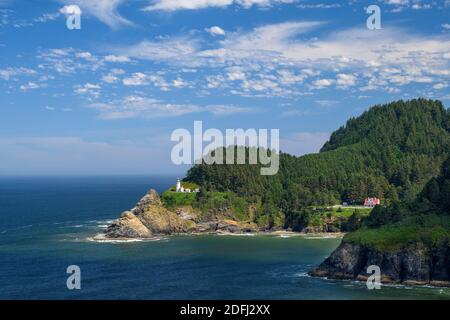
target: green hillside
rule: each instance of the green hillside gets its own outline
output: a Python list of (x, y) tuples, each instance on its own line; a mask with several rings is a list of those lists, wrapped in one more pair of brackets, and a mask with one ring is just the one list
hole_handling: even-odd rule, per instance
[(438, 246), (450, 239), (450, 158), (443, 164), (441, 176), (430, 180), (414, 202), (408, 203), (404, 202), (395, 204), (388, 207), (376, 207), (364, 222), (362, 228), (354, 232), (347, 235), (344, 241), (378, 248), (383, 250), (401, 246), (411, 242), (423, 242), (431, 246)]
[(441, 165), (448, 156), (450, 148), (450, 114), (439, 101), (420, 99), (401, 101), (373, 107), (358, 117), (350, 119), (344, 126), (335, 131), (319, 153), (298, 157), (281, 153), (280, 158), (280, 170), (276, 176), (260, 176), (258, 165), (196, 165), (189, 170), (185, 180), (197, 183), (209, 191), (231, 191), (244, 198), (250, 203), (262, 203), (257, 216), (278, 218), (280, 210), (285, 217), (285, 227), (291, 227), (301, 218), (305, 209), (314, 206), (330, 205), (345, 202), (357, 204), (362, 202), (365, 197), (372, 196), (381, 198), (383, 204), (390, 204), (399, 200), (413, 201), (428, 181), (439, 174)]

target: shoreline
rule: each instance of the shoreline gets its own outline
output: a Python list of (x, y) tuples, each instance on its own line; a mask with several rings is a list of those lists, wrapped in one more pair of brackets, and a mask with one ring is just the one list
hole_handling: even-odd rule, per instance
[[(414, 242), (410, 242), (406, 245), (393, 249), (379, 249), (366, 244), (356, 244), (342, 241), (340, 246), (329, 255), (320, 265), (308, 272), (309, 276), (339, 280), (367, 281), (370, 277), (369, 266), (379, 266), (384, 268), (379, 270), (380, 282), (384, 284), (415, 286), (421, 286), (450, 287), (450, 283), (446, 269), (446, 264), (447, 248), (444, 243), (441, 247), (436, 247), (430, 248), (423, 241)], [(434, 264), (429, 263), (434, 260)]]
[[(393, 287), (400, 286), (412, 288), (422, 287), (423, 288), (429, 288), (440, 289), (445, 288), (450, 289), (450, 282), (446, 281), (435, 281), (427, 282), (423, 281), (407, 280), (403, 282), (398, 281), (394, 280), (390, 280), (386, 278), (381, 278), (381, 286)], [(314, 275), (314, 271), (311, 271), (306, 274), (311, 277), (325, 280), (336, 281), (348, 281), (362, 283), (366, 282), (369, 277), (359, 276), (356, 278), (348, 276), (342, 275), (331, 276), (329, 275)]]
[[(108, 238), (103, 234), (99, 234), (89, 238), (89, 241), (100, 243), (128, 243), (151, 242), (156, 242), (176, 236), (206, 236), (210, 235), (214, 236), (233, 236), (237, 237), (254, 236), (263, 236), (285, 238), (296, 237), (305, 238), (310, 240), (317, 239), (341, 239), (346, 233), (306, 233), (287, 231), (264, 231), (248, 233), (215, 232), (193, 233), (179, 233), (167, 235), (161, 234), (146, 238)], [(390, 279), (386, 277), (382, 277), (381, 282), (382, 286), (392, 287), (399, 286), (414, 288), (436, 288), (434, 289), (445, 288), (450, 289), (450, 282), (442, 281), (435, 281), (427, 282), (423, 281), (407, 280), (403, 282)], [(316, 273), (314, 269), (306, 273), (307, 276), (318, 279), (334, 281), (343, 281), (363, 283), (367, 281), (368, 277), (359, 275), (356, 278), (348, 275), (342, 274), (331, 275), (328, 273)]]
[(327, 233), (307, 233), (288, 231), (276, 230), (278, 231), (264, 231), (241, 233), (235, 233), (223, 231), (209, 232), (199, 232), (183, 233), (161, 234), (156, 234), (150, 237), (137, 237), (133, 238), (121, 237), (115, 238), (107, 237), (104, 233), (97, 234), (90, 238), (94, 242), (110, 242), (114, 241), (127, 242), (137, 242), (157, 240), (163, 237), (178, 236), (187, 236), (191, 235), (196, 236), (206, 235), (229, 236), (277, 236), (281, 238), (300, 237), (311, 239), (327, 239), (325, 238), (334, 239), (343, 238), (346, 233), (339, 232)]

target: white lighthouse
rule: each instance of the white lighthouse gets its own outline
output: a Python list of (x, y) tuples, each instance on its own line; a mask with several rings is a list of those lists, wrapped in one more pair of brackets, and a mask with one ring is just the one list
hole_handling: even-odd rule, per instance
[(177, 179), (176, 188), (176, 192), (182, 192), (182, 189), (181, 191), (182, 187), (181, 184), (180, 179)]

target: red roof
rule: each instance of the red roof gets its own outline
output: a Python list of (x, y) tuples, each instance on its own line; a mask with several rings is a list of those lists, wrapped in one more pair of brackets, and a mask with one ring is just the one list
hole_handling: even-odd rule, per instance
[(380, 199), (375, 197), (371, 198), (372, 197), (369, 197), (364, 200), (364, 205), (367, 206), (371, 206), (380, 205), (381, 203)]

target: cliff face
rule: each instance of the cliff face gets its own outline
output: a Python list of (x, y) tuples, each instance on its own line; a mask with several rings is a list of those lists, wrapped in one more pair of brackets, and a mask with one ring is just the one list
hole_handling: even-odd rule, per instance
[(191, 220), (186, 219), (182, 216), (168, 210), (164, 207), (156, 191), (152, 189), (130, 210), (123, 212), (120, 218), (112, 223), (106, 230), (106, 237), (113, 238), (143, 238), (150, 237), (155, 234), (162, 234), (179, 233), (188, 231), (192, 226)]
[(344, 241), (320, 266), (310, 272), (310, 275), (320, 277), (326, 277), (334, 279), (348, 279), (365, 281), (368, 278), (367, 269), (370, 265), (376, 265), (380, 267), (381, 271), (381, 279), (382, 283), (400, 283), (410, 285), (424, 285), (428, 284), (438, 286), (450, 286), (450, 247), (447, 242), (437, 246), (427, 245), (422, 242), (412, 242), (406, 245), (393, 249), (385, 250), (379, 250), (375, 248), (352, 243), (348, 243)]
[(155, 190), (151, 189), (131, 210), (123, 212), (120, 218), (114, 221), (106, 230), (104, 234), (96, 237), (99, 241), (104, 238), (148, 238), (157, 235), (182, 234), (185, 233), (218, 233), (223, 232), (240, 233), (257, 231), (257, 226), (252, 223), (242, 223), (230, 219), (231, 213), (225, 212), (209, 212), (204, 217), (200, 217), (192, 207), (188, 206), (179, 207), (172, 210), (165, 208), (159, 196)]
[(314, 276), (363, 280), (367, 278), (366, 268), (371, 265), (376, 265), (380, 267), (382, 275), (382, 281), (410, 284), (428, 284), (440, 286), (450, 286), (450, 158), (443, 165), (441, 175), (429, 181), (414, 203), (407, 203), (395, 204), (389, 207), (376, 207), (365, 222), (366, 226), (347, 235), (340, 246), (317, 268), (309, 273)]

